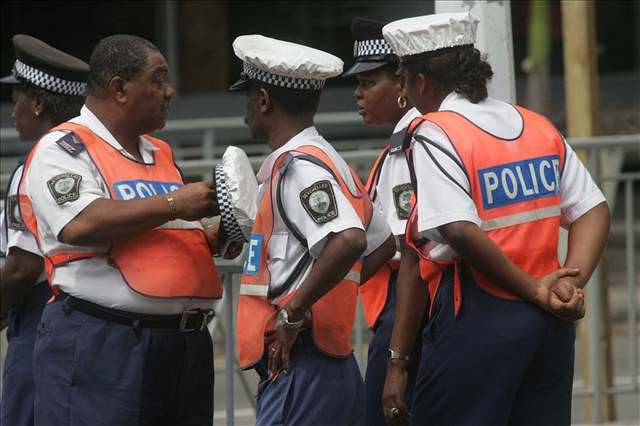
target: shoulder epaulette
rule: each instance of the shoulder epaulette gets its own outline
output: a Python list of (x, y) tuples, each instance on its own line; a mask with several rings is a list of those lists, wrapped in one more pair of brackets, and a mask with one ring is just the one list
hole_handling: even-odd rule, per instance
[(75, 157), (76, 156), (85, 149), (84, 143), (77, 136), (74, 132), (69, 132), (55, 142), (70, 155)]
[(410, 141), (410, 137), (408, 134), (408, 130), (409, 129), (405, 128), (400, 131), (393, 134), (390, 138), (389, 145), (390, 145), (389, 154), (394, 155), (403, 152), (408, 148)]

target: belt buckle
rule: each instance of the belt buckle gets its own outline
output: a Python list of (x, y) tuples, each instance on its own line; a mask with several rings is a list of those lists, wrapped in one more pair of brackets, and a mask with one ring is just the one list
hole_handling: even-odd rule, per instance
[[(199, 330), (201, 331), (204, 330), (208, 323), (209, 318), (213, 316), (213, 310), (205, 311), (198, 309), (191, 309), (183, 312), (180, 322), (180, 326), (179, 330), (182, 332), (189, 332)], [(201, 317), (201, 321), (199, 326), (194, 327), (188, 327), (188, 322), (190, 318), (195, 315)]]

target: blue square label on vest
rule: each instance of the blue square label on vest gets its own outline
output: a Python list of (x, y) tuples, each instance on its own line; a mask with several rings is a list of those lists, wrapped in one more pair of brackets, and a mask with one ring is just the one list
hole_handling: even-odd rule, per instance
[(479, 170), (478, 173), (484, 209), (491, 209), (543, 197), (554, 196), (559, 193), (560, 177), (560, 158), (556, 155), (533, 158), (516, 162), (508, 163)]
[(248, 245), (248, 249), (246, 258), (244, 263), (243, 274), (250, 275), (258, 275), (260, 271), (260, 265), (261, 253), (263, 246), (263, 242), (264, 238), (262, 234), (252, 234), (249, 240)]
[(165, 182), (146, 180), (129, 180), (127, 181), (121, 181), (113, 183), (113, 187), (115, 192), (116, 198), (122, 200), (141, 199), (152, 196), (166, 194), (181, 188), (184, 184), (177, 182)]

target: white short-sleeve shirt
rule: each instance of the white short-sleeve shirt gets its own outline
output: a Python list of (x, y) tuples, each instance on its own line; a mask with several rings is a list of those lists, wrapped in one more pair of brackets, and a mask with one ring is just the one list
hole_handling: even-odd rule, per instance
[[(390, 227), (391, 231), (396, 237), (396, 243), (398, 243), (398, 237), (404, 235), (405, 231), (407, 218), (410, 211), (409, 196), (411, 192), (411, 180), (406, 158), (403, 152), (399, 152), (388, 154), (380, 167), (379, 176), (375, 189), (374, 200), (375, 205), (380, 209)], [(396, 125), (393, 132), (395, 134), (401, 132), (407, 128), (412, 120), (421, 115), (417, 109), (412, 108), (402, 117)]]
[[(444, 260), (454, 258), (456, 253), (444, 240), (436, 228), (456, 221), (469, 221), (481, 227), (482, 223), (473, 201), (467, 192), (470, 192), (470, 184), (465, 172), (456, 162), (462, 163), (446, 134), (438, 126), (425, 121), (417, 130), (418, 134), (425, 136), (442, 148), (425, 150), (423, 144), (412, 143), (414, 166), (416, 171), (418, 208), (417, 229), (410, 230), (415, 237), (417, 232), (427, 238), (439, 243), (429, 252), (434, 259)], [(462, 95), (452, 92), (443, 101), (438, 110), (456, 111), (485, 131), (504, 139), (515, 139), (522, 131), (523, 119), (512, 105), (490, 97), (474, 105)], [(561, 224), (566, 227), (597, 205), (605, 201), (604, 196), (570, 146), (565, 142), (566, 147), (565, 162), (560, 184), (560, 192)]]
[[(46, 134), (38, 144), (28, 171), (25, 177), (25, 189), (31, 199), (38, 222), (41, 248), (46, 255), (67, 251), (72, 247), (59, 241), (59, 235), (63, 228), (90, 204), (97, 199), (102, 198), (110, 199), (110, 193), (97, 168), (85, 150), (73, 157), (56, 143), (65, 133), (59, 131)], [(142, 296), (131, 289), (125, 282), (119, 270), (109, 265), (103, 257), (79, 260), (56, 268), (53, 284), (68, 294), (110, 308), (140, 313), (161, 314), (177, 314), (192, 308), (209, 309), (213, 302), (209, 300), (187, 298), (161, 299)], [(59, 205), (47, 185), (47, 181), (62, 173), (71, 173), (81, 176), (78, 200)], [(124, 155), (133, 158), (119, 143), (85, 104), (79, 116), (71, 120), (71, 122), (84, 125)], [(153, 151), (157, 149), (153, 144), (141, 137), (139, 144), (140, 152), (145, 163), (153, 163)], [(79, 250), (94, 253), (105, 253), (110, 246), (89, 247), (85, 246)], [(71, 250), (77, 252), (79, 248), (74, 246)]]
[[(2, 217), (2, 232), (0, 249), (5, 256), (9, 256), (11, 248), (16, 247), (42, 257), (41, 253), (36, 240), (32, 233), (27, 230), (21, 217), (18, 204), (18, 189), (23, 170), (23, 165), (19, 165), (13, 173), (5, 198), (5, 205)], [(34, 284), (40, 283), (46, 280), (46, 273), (44, 269)]]
[[(283, 207), (290, 222), (296, 226), (297, 230), (307, 241), (310, 255), (314, 259), (318, 258), (330, 233), (337, 233), (351, 228), (364, 229), (363, 224), (356, 212), (343, 193), (339, 185), (330, 172), (320, 166), (304, 160), (294, 160), (289, 166), (282, 183)], [(276, 187), (272, 191), (274, 203), (274, 221), (273, 232), (267, 248), (270, 260), (267, 266), (271, 277), (270, 291), (277, 291), (282, 287), (306, 252), (305, 248), (286, 225), (276, 206)], [(275, 161), (282, 153), (304, 145), (311, 145), (320, 148), (330, 157), (348, 186), (356, 193), (356, 188), (346, 163), (329, 143), (320, 136), (314, 127), (309, 127), (300, 132), (284, 145), (270, 154), (263, 163), (258, 173), (258, 179), (262, 191), (264, 183), (270, 178)], [(331, 184), (338, 215), (331, 220), (323, 223), (317, 223), (303, 204), (301, 193), (306, 189), (321, 181), (327, 181)], [(381, 245), (391, 234), (389, 227), (378, 209), (374, 209), (373, 215), (367, 233), (367, 248), (364, 255), (371, 253)], [(288, 288), (287, 293), (293, 292), (301, 285), (311, 268), (311, 263)]]

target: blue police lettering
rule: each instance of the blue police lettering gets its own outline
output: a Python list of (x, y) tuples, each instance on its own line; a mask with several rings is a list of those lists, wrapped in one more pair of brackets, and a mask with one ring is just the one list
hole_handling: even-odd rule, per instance
[(123, 200), (140, 199), (156, 195), (169, 193), (178, 189), (183, 186), (181, 183), (175, 182), (164, 182), (145, 180), (116, 181), (113, 185), (115, 192), (117, 198)]
[(246, 259), (244, 263), (243, 274), (252, 275), (258, 275), (260, 271), (260, 257), (262, 248), (263, 240), (264, 239), (262, 234), (252, 234), (249, 241), (248, 246), (248, 250)]
[(560, 179), (560, 160), (557, 155), (553, 156), (538, 157), (516, 162), (499, 165), (479, 170), (478, 172), (484, 208), (490, 209), (542, 197), (557, 195), (559, 191)]

